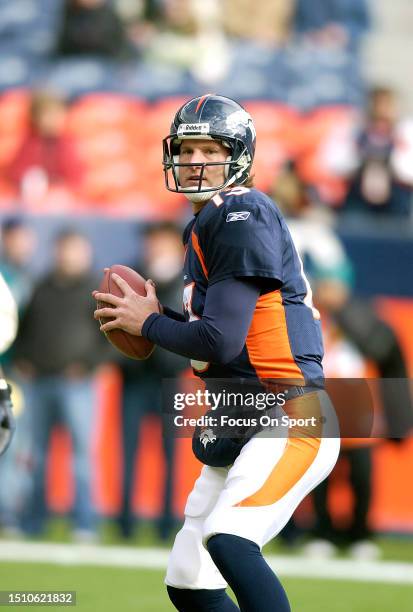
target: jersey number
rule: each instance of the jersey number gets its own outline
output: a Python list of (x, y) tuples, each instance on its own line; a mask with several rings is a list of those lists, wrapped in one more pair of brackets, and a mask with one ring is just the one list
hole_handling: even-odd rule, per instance
[[(183, 298), (183, 303), (185, 311), (188, 313), (190, 322), (193, 321), (200, 320), (200, 317), (195, 314), (192, 309), (192, 303), (193, 291), (195, 286), (195, 282), (192, 283), (184, 287)], [(196, 360), (191, 360), (190, 362), (192, 367), (198, 372), (205, 372), (209, 366), (209, 362), (205, 362)]]
[[(234, 196), (239, 196), (244, 195), (250, 192), (250, 189), (242, 186), (236, 186), (232, 188), (225, 192), (225, 196), (236, 195)], [(224, 201), (221, 195), (217, 194), (212, 198), (212, 202), (214, 202), (215, 206), (218, 207), (222, 205)]]

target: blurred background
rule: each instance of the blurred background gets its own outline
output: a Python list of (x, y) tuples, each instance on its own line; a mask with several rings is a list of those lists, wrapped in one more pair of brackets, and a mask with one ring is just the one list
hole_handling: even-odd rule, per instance
[[(190, 97), (212, 91), (238, 99), (252, 115), (257, 129), (257, 150), (253, 170), (257, 187), (271, 196), (283, 210), (312, 283), (315, 301), (323, 316), (327, 376), (409, 378), (413, 372), (413, 85), (410, 62), (413, 52), (413, 4), (405, 0), (137, 0), (0, 0), (0, 271), (18, 303), (20, 323), (16, 342), (0, 360), (14, 388), (18, 431), (11, 449), (0, 461), (0, 537), (112, 543), (169, 543), (182, 516), (185, 500), (200, 467), (191, 454), (189, 440), (162, 439), (159, 384), (162, 378), (190, 376), (185, 361), (158, 349), (146, 363), (124, 360), (101, 338), (92, 316), (94, 305), (88, 292), (97, 286), (103, 267), (115, 263), (130, 265), (156, 281), (161, 301), (180, 310), (181, 231), (191, 214), (186, 200), (164, 189), (161, 142), (179, 105)], [(413, 437), (400, 440), (391, 430), (393, 410), (402, 415), (408, 431), (413, 419), (409, 382), (398, 394), (381, 394), (382, 440), (348, 442), (328, 483), (303, 503), (278, 546), (323, 558), (345, 553), (359, 559), (396, 558), (413, 561), (413, 491), (410, 485), (413, 468)]]

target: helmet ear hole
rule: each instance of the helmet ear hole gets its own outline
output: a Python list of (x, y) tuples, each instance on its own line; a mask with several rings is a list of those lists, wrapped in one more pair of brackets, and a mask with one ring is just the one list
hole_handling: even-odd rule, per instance
[(180, 166), (176, 164), (179, 164), (179, 155), (174, 155), (172, 156), (173, 162), (173, 167), (174, 177), (176, 177), (176, 180), (178, 184), (177, 186), (179, 186), (179, 178)]

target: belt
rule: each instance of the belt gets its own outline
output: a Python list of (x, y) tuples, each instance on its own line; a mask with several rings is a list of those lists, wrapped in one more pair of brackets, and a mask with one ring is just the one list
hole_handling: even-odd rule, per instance
[(289, 389), (288, 389), (284, 392), (286, 401), (288, 401), (303, 395), (322, 390), (320, 389), (322, 388), (313, 386), (314, 387), (308, 386), (303, 387), (301, 386), (296, 386)]
[(286, 402), (309, 393), (319, 391), (324, 388), (320, 386), (306, 386), (296, 385), (290, 386), (286, 385), (284, 386), (279, 383), (274, 384), (270, 383), (267, 383), (268, 389), (272, 392), (280, 394), (284, 396)]

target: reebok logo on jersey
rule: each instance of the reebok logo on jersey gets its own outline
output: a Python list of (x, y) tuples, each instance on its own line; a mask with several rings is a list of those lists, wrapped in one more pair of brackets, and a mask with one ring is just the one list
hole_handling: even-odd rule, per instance
[(247, 220), (250, 215), (250, 211), (239, 211), (237, 212), (232, 212), (228, 214), (226, 218), (226, 222), (242, 221)]

